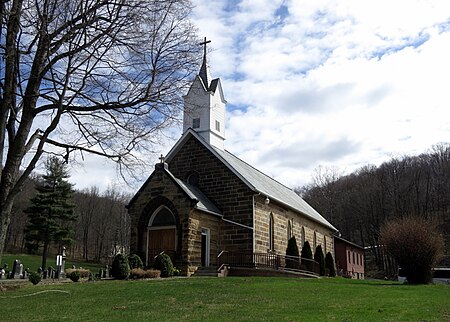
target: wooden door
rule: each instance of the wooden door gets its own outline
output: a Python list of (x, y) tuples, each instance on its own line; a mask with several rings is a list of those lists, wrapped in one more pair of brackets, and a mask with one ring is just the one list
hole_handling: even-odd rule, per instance
[(160, 252), (165, 251), (169, 253), (174, 253), (176, 250), (175, 238), (176, 228), (168, 228), (170, 229), (165, 229), (149, 230), (148, 235), (149, 240), (148, 241), (148, 252), (149, 260), (152, 261), (154, 256), (158, 255)]

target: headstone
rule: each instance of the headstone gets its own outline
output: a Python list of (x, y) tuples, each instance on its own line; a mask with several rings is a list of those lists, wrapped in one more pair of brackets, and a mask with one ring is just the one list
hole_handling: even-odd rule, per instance
[(62, 248), (62, 259), (61, 274), (60, 274), (63, 279), (65, 276), (65, 270), (66, 254), (66, 248), (64, 245)]
[(20, 277), (20, 265), (21, 265), (20, 261), (16, 259), (13, 263), (13, 266), (11, 274), (11, 278), (15, 279), (19, 279)]
[(6, 277), (5, 275), (6, 273), (3, 267), (2, 269), (1, 267), (0, 272), (0, 280), (3, 279), (7, 278)]
[(110, 276), (110, 269), (108, 265), (105, 266), (104, 274), (104, 278), (109, 278)]
[(21, 278), (22, 280), (23, 276), (23, 264), (19, 264), (19, 271), (18, 275), (20, 279)]

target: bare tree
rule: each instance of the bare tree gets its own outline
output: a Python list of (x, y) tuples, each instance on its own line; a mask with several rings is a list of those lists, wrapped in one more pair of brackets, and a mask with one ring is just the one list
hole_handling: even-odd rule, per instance
[(117, 162), (119, 169), (125, 172), (140, 163), (139, 153), (152, 150), (163, 129), (177, 119), (182, 103), (181, 96), (187, 87), (199, 60), (195, 30), (189, 20), (191, 3), (187, 0), (1, 0), (0, 55), (0, 157), (1, 170), (0, 193), (0, 260), (5, 244), (6, 233), (11, 219), (11, 210), (16, 196), (44, 153), (56, 153), (64, 156), (67, 161), (88, 152), (107, 157)]
[(79, 221), (78, 225), (81, 231), (82, 249), (83, 254), (82, 257), (85, 260), (89, 260), (89, 240), (91, 233), (92, 223), (94, 219), (95, 215), (99, 210), (99, 191), (98, 187), (93, 186), (88, 191), (87, 189), (75, 195), (74, 200), (76, 204), (76, 210), (79, 217)]

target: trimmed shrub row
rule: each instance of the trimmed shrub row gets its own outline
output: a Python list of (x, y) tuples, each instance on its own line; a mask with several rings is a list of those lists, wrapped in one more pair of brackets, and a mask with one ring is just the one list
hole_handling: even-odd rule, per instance
[(131, 270), (130, 277), (133, 279), (155, 278), (159, 278), (161, 274), (162, 273), (158, 270), (145, 270), (141, 268), (135, 268)]

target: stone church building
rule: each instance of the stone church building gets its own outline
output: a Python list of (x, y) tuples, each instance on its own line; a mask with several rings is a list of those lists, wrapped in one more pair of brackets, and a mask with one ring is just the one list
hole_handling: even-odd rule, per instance
[(149, 266), (156, 255), (163, 251), (171, 256), (176, 267), (181, 268), (184, 275), (191, 275), (200, 267), (217, 266), (217, 256), (223, 251), (250, 254), (285, 254), (289, 237), (295, 236), (300, 250), (304, 241), (308, 240), (314, 252), (316, 246), (321, 245), (324, 252), (334, 253), (334, 238), (335, 228), (292, 190), (271, 178), (224, 149), (226, 103), (220, 79), (211, 79), (207, 65), (205, 49), (202, 65), (185, 98), (183, 134), (166, 156), (161, 158), (161, 162), (156, 164), (153, 172), (129, 203), (128, 208), (131, 219), (131, 252), (139, 254)]

